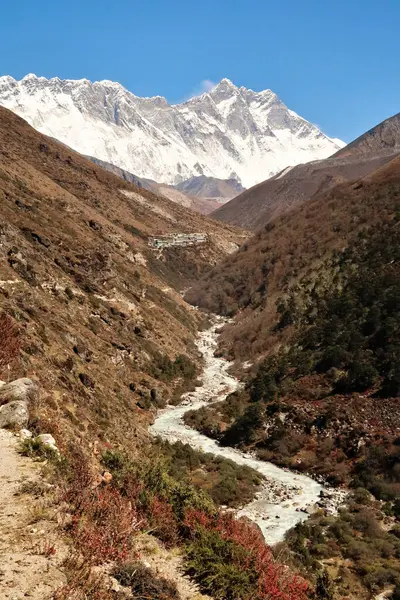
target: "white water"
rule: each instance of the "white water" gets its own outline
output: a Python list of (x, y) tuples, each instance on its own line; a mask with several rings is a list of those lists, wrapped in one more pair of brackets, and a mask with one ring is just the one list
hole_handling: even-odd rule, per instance
[(159, 412), (154, 423), (149, 429), (152, 434), (172, 442), (180, 441), (189, 444), (192, 448), (229, 459), (240, 465), (247, 465), (262, 474), (266, 480), (257, 498), (238, 511), (238, 516), (246, 516), (259, 526), (267, 543), (274, 544), (282, 540), (286, 532), (297, 523), (304, 520), (309, 516), (304, 510), (318, 501), (322, 486), (307, 476), (296, 474), (267, 462), (259, 460), (246, 453), (227, 447), (222, 447), (215, 441), (184, 424), (183, 415), (190, 410), (196, 410), (203, 406), (213, 402), (222, 400), (229, 394), (238, 388), (239, 382), (227, 373), (230, 363), (224, 359), (213, 357), (217, 344), (217, 335), (216, 331), (221, 324), (221, 320), (217, 320), (210, 329), (200, 334), (197, 345), (203, 355), (205, 366), (202, 378), (202, 385), (194, 391), (184, 395), (183, 403), (177, 407), (168, 407)]

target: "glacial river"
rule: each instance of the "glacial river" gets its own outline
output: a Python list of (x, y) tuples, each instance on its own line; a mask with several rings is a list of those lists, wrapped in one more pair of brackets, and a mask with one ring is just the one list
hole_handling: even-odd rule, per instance
[(266, 479), (255, 499), (236, 512), (238, 516), (246, 516), (259, 526), (267, 543), (274, 544), (284, 539), (285, 533), (299, 522), (309, 518), (306, 509), (318, 502), (322, 486), (309, 477), (280, 468), (270, 463), (256, 459), (249, 454), (227, 447), (221, 447), (218, 443), (184, 424), (183, 417), (186, 412), (223, 399), (238, 388), (239, 382), (228, 374), (230, 363), (224, 359), (214, 357), (214, 352), (217, 346), (217, 330), (224, 321), (218, 320), (211, 328), (199, 335), (197, 345), (204, 358), (204, 369), (201, 379), (203, 384), (194, 391), (184, 395), (182, 404), (176, 407), (170, 406), (158, 412), (154, 423), (150, 428), (151, 434), (162, 438), (172, 443), (178, 441), (189, 444), (192, 448), (229, 459), (240, 465), (247, 465), (262, 474)]

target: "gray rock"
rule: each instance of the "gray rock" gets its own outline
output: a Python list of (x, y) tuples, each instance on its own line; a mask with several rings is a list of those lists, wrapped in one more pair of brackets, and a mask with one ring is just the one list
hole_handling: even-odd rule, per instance
[(36, 439), (42, 443), (42, 444), (51, 448), (57, 452), (58, 452), (58, 448), (57, 448), (55, 439), (54, 438), (51, 434), (39, 434)]
[(0, 428), (17, 429), (26, 428), (28, 423), (29, 415), (28, 409), (27, 402), (23, 401), (13, 401), (0, 407)]
[(305, 510), (306, 513), (310, 515), (314, 514), (318, 509), (318, 506), (315, 504), (311, 504), (313, 505), (308, 506)]
[(15, 401), (22, 401), (27, 402), (35, 397), (38, 392), (38, 385), (28, 378), (22, 378), (0, 386), (0, 406)]
[(33, 436), (32, 432), (26, 429), (21, 429), (21, 430), (19, 433), (20, 438), (23, 440), (27, 439), (31, 439)]

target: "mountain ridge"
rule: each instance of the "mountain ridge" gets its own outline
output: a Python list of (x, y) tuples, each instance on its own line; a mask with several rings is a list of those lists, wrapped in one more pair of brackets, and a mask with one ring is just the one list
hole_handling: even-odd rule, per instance
[(400, 113), (383, 121), (332, 156), (325, 159), (287, 168), (263, 182), (243, 192), (216, 210), (212, 216), (218, 220), (255, 231), (264, 226), (276, 217), (311, 199), (316, 195), (341, 183), (365, 177), (392, 160), (400, 151)]
[(289, 165), (325, 157), (337, 151), (342, 144), (325, 136), (319, 129), (292, 111), (270, 89), (258, 92), (234, 85), (231, 81), (224, 79), (210, 91), (179, 104), (170, 105), (164, 97), (142, 98), (131, 93), (119, 83), (106, 80), (93, 83), (86, 79), (74, 80), (48, 79), (30, 74), (18, 81), (9, 76), (0, 77), (0, 104), (16, 112), (41, 132), (56, 138), (82, 153), (113, 164), (138, 176), (173, 185), (195, 176), (204, 175), (221, 179), (235, 178), (247, 187)]

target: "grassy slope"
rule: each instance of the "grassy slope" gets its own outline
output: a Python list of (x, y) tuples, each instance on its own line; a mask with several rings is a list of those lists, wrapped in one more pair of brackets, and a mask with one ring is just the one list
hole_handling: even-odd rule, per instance
[[(198, 317), (182, 300), (177, 290), (221, 259), (242, 236), (242, 232), (215, 223), (167, 200), (122, 181), (66, 147), (40, 134), (11, 112), (0, 108), (0, 193), (1, 229), (0, 304), (20, 325), (23, 335), (23, 361), (15, 374), (38, 378), (42, 392), (38, 414), (51, 427), (60, 427), (84, 443), (100, 436), (135, 445), (142, 426), (148, 422), (149, 414), (137, 405), (147, 405), (152, 389), (160, 402), (167, 400), (184, 381), (184, 373), (178, 368), (168, 367), (168, 362), (183, 353), (196, 362), (197, 356), (193, 341), (198, 327)], [(202, 246), (156, 253), (147, 246), (148, 235), (177, 231), (209, 233), (209, 241)]]

